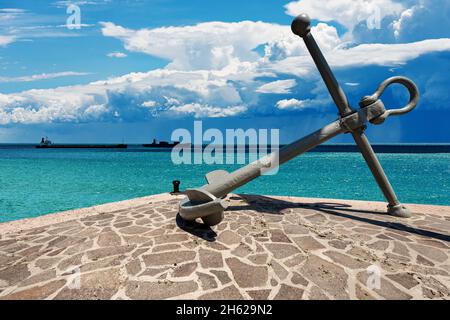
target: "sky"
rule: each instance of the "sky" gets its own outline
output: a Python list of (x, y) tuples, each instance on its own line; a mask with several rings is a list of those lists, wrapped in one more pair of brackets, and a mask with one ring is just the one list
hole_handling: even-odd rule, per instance
[[(389, 118), (383, 125), (369, 127), (367, 133), (373, 143), (450, 143), (450, 3), (445, 0), (310, 0), (291, 1), (229, 0), (84, 0), (74, 1), (38, 0), (0, 0), (0, 143), (35, 143), (44, 135), (57, 142), (145, 143), (153, 139), (168, 140), (175, 129), (182, 128), (192, 130), (194, 120), (203, 120), (203, 128), (234, 129), (279, 129), (282, 143), (290, 142), (318, 129), (337, 118), (337, 111), (301, 39), (291, 33), (290, 24), (295, 15), (306, 12), (312, 19), (312, 32), (353, 107), (357, 108), (360, 98), (373, 92), (385, 78), (401, 75), (411, 78), (421, 90), (420, 106), (407, 115)], [(396, 85), (387, 90), (382, 98), (388, 108), (396, 108), (405, 104), (408, 98), (405, 88)], [(338, 143), (352, 142), (350, 135), (342, 135), (331, 141)]]

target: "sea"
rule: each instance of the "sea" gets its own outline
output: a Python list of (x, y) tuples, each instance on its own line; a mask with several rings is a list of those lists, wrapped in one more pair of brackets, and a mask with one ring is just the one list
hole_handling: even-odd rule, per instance
[[(133, 144), (126, 149), (35, 149), (34, 145), (20, 144), (0, 144), (0, 222), (40, 216), (45, 214), (172, 191), (172, 181), (179, 180), (181, 190), (205, 185), (205, 174), (211, 171), (220, 169), (232, 171), (243, 165), (209, 164), (173, 164), (171, 156), (171, 149), (152, 149)], [(361, 155), (351, 146), (341, 146), (337, 148), (326, 148), (306, 153), (281, 166), (277, 174), (263, 176), (238, 189), (235, 193), (366, 200), (383, 201), (383, 197)], [(421, 145), (402, 145), (397, 148), (378, 146), (380, 160), (401, 202), (440, 205), (450, 205), (450, 146), (439, 146), (431, 151)]]

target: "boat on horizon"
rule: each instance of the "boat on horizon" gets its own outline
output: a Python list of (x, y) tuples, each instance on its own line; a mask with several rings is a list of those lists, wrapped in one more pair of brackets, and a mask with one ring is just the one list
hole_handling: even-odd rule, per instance
[(68, 149), (72, 148), (81, 149), (124, 149), (128, 147), (128, 145), (126, 144), (71, 144), (54, 144), (47, 138), (49, 137), (43, 137), (38, 145), (35, 146), (35, 148), (46, 149)]
[(176, 142), (170, 143), (166, 141), (159, 141), (158, 143), (156, 139), (153, 139), (153, 142), (150, 144), (144, 144), (141, 146), (148, 148), (171, 148), (179, 144), (179, 142)]

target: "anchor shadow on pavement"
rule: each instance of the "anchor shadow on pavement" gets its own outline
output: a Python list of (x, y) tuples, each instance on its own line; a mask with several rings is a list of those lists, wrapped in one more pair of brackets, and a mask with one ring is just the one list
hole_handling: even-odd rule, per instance
[(180, 214), (178, 213), (176, 217), (176, 223), (179, 228), (186, 232), (203, 239), (209, 242), (213, 242), (216, 240), (217, 234), (212, 228), (202, 223), (201, 223), (194, 221), (187, 221), (181, 218)]
[(427, 230), (413, 226), (407, 224), (409, 219), (391, 217), (385, 213), (377, 211), (355, 209), (350, 205), (342, 203), (325, 202), (307, 203), (297, 203), (271, 197), (255, 195), (238, 195), (240, 198), (232, 197), (231, 200), (242, 200), (246, 203), (242, 205), (235, 205), (228, 207), (227, 211), (252, 210), (263, 213), (279, 215), (283, 215), (283, 210), (299, 208), (309, 209), (330, 215), (341, 217), (389, 229), (398, 230), (425, 237), (437, 239), (443, 241), (450, 242), (450, 235), (430, 230)]

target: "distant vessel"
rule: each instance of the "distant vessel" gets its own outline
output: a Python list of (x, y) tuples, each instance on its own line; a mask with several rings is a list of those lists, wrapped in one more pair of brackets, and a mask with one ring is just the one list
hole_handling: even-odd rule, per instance
[(49, 137), (42, 137), (41, 141), (39, 145), (39, 146), (43, 147), (47, 147), (52, 145), (52, 142), (47, 138)]
[(170, 143), (166, 141), (160, 141), (158, 144), (156, 139), (153, 139), (153, 142), (150, 144), (143, 144), (143, 147), (154, 148), (171, 148), (179, 144), (179, 142)]
[(52, 149), (65, 148), (78, 148), (76, 149), (87, 148), (92, 149), (96, 148), (105, 149), (105, 148), (112, 149), (110, 148), (119, 149), (123, 149), (128, 147), (127, 144), (73, 144), (53, 144), (47, 137), (43, 138), (42, 137), (40, 144), (35, 146), (37, 148), (47, 149), (54, 148)]

